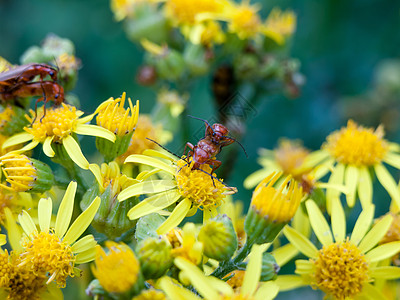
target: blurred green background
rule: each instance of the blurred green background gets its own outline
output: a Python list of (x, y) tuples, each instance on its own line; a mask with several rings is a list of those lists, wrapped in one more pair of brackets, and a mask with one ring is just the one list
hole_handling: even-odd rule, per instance
[[(239, 188), (237, 198), (248, 202), (252, 191), (246, 191), (242, 186), (243, 178), (259, 168), (256, 162), (258, 147), (273, 148), (280, 137), (297, 138), (302, 139), (306, 147), (317, 150), (330, 132), (345, 124), (348, 113), (343, 108), (350, 97), (362, 94), (373, 88), (374, 71), (384, 59), (399, 58), (400, 50), (400, 1), (384, 0), (333, 0), (327, 1), (307, 0), (259, 1), (267, 15), (271, 7), (292, 8), (298, 16), (297, 30), (292, 41), (290, 55), (301, 60), (301, 71), (307, 78), (300, 97), (296, 99), (288, 99), (279, 94), (265, 96), (257, 109), (257, 114), (248, 119), (247, 131), (242, 142), (249, 155), (249, 160), (240, 154), (228, 183)], [(76, 56), (82, 60), (78, 83), (74, 92), (80, 97), (83, 111), (90, 112), (101, 102), (112, 96), (117, 97), (125, 90), (130, 98), (140, 100), (141, 113), (149, 113), (155, 102), (155, 93), (151, 90), (135, 83), (135, 74), (142, 61), (143, 51), (127, 39), (121, 25), (114, 20), (107, 0), (71, 0), (67, 1), (53, 0), (0, 0), (0, 55), (17, 65), (20, 57), (28, 47), (39, 44), (50, 32), (71, 40), (76, 45)], [(213, 104), (210, 87), (211, 78), (204, 78), (194, 88), (190, 101), (189, 114), (211, 120), (216, 114)], [(196, 131), (205, 126), (198, 121), (190, 120), (191, 130)], [(400, 143), (399, 131), (393, 130), (387, 138)], [(379, 115), (367, 119), (368, 123), (363, 125), (378, 126)], [(384, 199), (377, 213), (388, 208), (388, 200)], [(170, 149), (179, 148), (177, 144), (172, 144)], [(359, 109), (366, 104), (361, 101)]]

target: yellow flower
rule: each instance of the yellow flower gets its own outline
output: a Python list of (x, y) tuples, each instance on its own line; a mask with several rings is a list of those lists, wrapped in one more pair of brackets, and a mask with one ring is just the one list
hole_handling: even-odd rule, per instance
[(24, 210), (19, 217), (19, 221), (27, 237), (22, 245), (24, 249), (21, 255), (21, 265), (27, 265), (32, 269), (38, 272), (51, 275), (47, 282), (49, 283), (55, 280), (58, 286), (65, 287), (67, 277), (71, 277), (75, 276), (75, 265), (85, 263), (93, 260), (95, 255), (95, 248), (96, 242), (93, 236), (89, 235), (77, 240), (90, 224), (100, 204), (100, 198), (96, 197), (88, 208), (77, 217), (71, 226), (69, 226), (72, 215), (74, 203), (74, 198), (77, 186), (76, 182), (71, 182), (68, 187), (63, 198), (58, 211), (55, 223), (55, 228), (50, 226), (52, 211), (52, 199), (40, 199), (38, 209), (38, 221), (40, 230), (38, 230), (30, 215)]
[(107, 253), (99, 246), (96, 247), (96, 252), (95, 267), (92, 266), (92, 271), (94, 275), (99, 281), (101, 285), (107, 292), (114, 293), (123, 293), (128, 291), (135, 285), (139, 278), (140, 272), (140, 267), (139, 262), (134, 253), (128, 246), (122, 243), (119, 244), (111, 241), (107, 241), (105, 246), (109, 249)]
[[(212, 169), (207, 165), (203, 165), (200, 170), (192, 170), (193, 162), (188, 163), (187, 161), (177, 159), (171, 155), (153, 150), (146, 150), (143, 155), (132, 155), (127, 158), (125, 163), (130, 162), (152, 166), (154, 170), (146, 172), (143, 176), (139, 174), (136, 179), (143, 181), (129, 187), (120, 193), (118, 197), (119, 202), (136, 195), (155, 194), (143, 200), (129, 211), (128, 215), (130, 219), (136, 219), (154, 212), (157, 212), (173, 204), (177, 204), (173, 211), (166, 221), (157, 229), (157, 234), (164, 234), (180, 224), (183, 219), (188, 215), (193, 215), (199, 208), (204, 211), (204, 221), (217, 214), (216, 208), (223, 203), (225, 195), (235, 193), (236, 189), (225, 186), (220, 180), (212, 178), (209, 173)], [(156, 173), (165, 176), (165, 179), (157, 180), (150, 180), (146, 178)], [(167, 163), (162, 160), (174, 163), (172, 165)]]
[[(10, 254), (5, 250), (0, 249), (0, 299), (5, 299), (24, 300), (28, 299), (37, 300), (62, 300), (63, 296), (61, 291), (54, 283), (46, 284), (47, 279), (46, 272), (38, 272), (29, 265), (23, 262), (23, 258), (21, 254), (23, 250), (20, 241), (22, 236), (19, 227), (16, 222), (11, 211), (6, 207), (5, 212), (7, 223), (7, 233), (12, 250)], [(0, 234), (0, 246), (6, 244), (5, 236)]]
[(229, 21), (229, 25), (228, 28), (230, 32), (237, 34), (240, 39), (247, 39), (256, 37), (257, 34), (259, 34), (262, 27), (261, 20), (257, 12), (260, 8), (259, 5), (250, 5), (249, 0), (243, 0), (240, 4), (236, 5), (232, 5), (226, 14)]
[[(349, 207), (353, 207), (356, 201), (356, 195), (357, 193), (364, 209), (372, 202), (372, 180), (370, 171), (374, 172), (380, 182), (398, 206), (400, 206), (400, 193), (394, 180), (386, 168), (383, 163), (386, 163), (400, 170), (400, 145), (388, 142), (383, 138), (384, 134), (383, 127), (378, 127), (374, 132), (372, 129), (359, 126), (354, 122), (349, 120), (347, 126), (331, 134), (327, 138), (327, 142), (323, 145), (323, 149), (314, 153), (312, 159), (314, 164), (328, 166), (332, 171), (329, 179), (328, 184), (332, 186), (345, 185), (347, 190), (346, 199)], [(339, 196), (339, 191), (334, 189), (328, 189), (327, 194), (327, 203), (328, 213), (330, 210), (332, 201)]]
[(143, 290), (139, 295), (132, 298), (132, 300), (167, 300), (166, 295), (161, 291), (153, 289), (149, 289), (147, 290)]
[[(259, 283), (261, 271), (263, 247), (256, 245), (252, 248), (240, 291), (236, 291), (226, 282), (211, 276), (205, 276), (203, 272), (196, 266), (190, 262), (180, 257), (175, 259), (175, 265), (183, 271), (186, 278), (188, 278), (191, 284), (201, 296), (208, 300), (222, 300), (226, 299), (249, 300), (262, 300), (272, 299), (278, 294), (278, 286), (272, 281)], [(192, 293), (182, 287), (175, 285), (169, 277), (164, 277), (159, 281), (160, 286), (170, 299), (180, 299), (181, 294), (187, 300), (195, 300), (200, 299)]]
[(315, 203), (311, 200), (306, 201), (306, 206), (312, 228), (316, 236), (322, 245), (322, 249), (317, 249), (312, 242), (298, 231), (288, 226), (284, 228), (283, 232), (289, 241), (301, 252), (309, 258), (309, 260), (296, 260), (296, 273), (300, 275), (283, 275), (278, 277), (277, 282), (282, 291), (306, 285), (310, 285), (321, 290), (329, 297), (336, 299), (353, 299), (364, 296), (374, 299), (382, 299), (381, 292), (370, 283), (376, 279), (383, 278), (395, 279), (400, 277), (400, 268), (394, 267), (379, 267), (378, 263), (400, 251), (400, 242), (393, 242), (375, 247), (388, 230), (392, 221), (392, 217), (388, 215), (383, 218), (369, 230), (374, 214), (374, 206), (370, 205), (360, 214), (350, 237), (346, 237), (346, 220), (341, 202), (337, 198), (332, 204), (331, 228)]
[(279, 8), (274, 8), (270, 13), (264, 25), (263, 26), (262, 31), (264, 35), (269, 37), (273, 40), (280, 45), (284, 44), (286, 37), (291, 35), (295, 31), (296, 27), (296, 15), (291, 11), (282, 12)]
[(56, 60), (56, 64), (57, 66), (63, 73), (68, 74), (76, 72), (80, 66), (80, 60), (78, 59), (73, 55), (66, 53), (62, 53), (64, 54), (59, 55)]
[(111, 0), (110, 3), (111, 9), (114, 14), (116, 21), (120, 21), (124, 19), (133, 12), (134, 5), (137, 0)]
[(61, 144), (71, 159), (80, 167), (84, 169), (89, 169), (89, 163), (83, 155), (79, 145), (74, 136), (76, 134), (98, 136), (114, 142), (116, 138), (114, 134), (108, 130), (98, 126), (86, 124), (93, 118), (94, 114), (81, 118), (83, 113), (72, 106), (62, 103), (62, 107), (55, 107), (46, 110), (46, 115), (42, 109), (35, 118), (35, 112), (31, 111), (31, 117), (26, 116), (31, 125), (24, 128), (25, 132), (17, 134), (9, 138), (3, 145), (3, 149), (29, 141), (31, 142), (17, 151), (22, 152), (30, 150), (36, 147), (39, 143), (43, 143), (43, 152), (49, 157), (54, 157), (57, 153), (53, 150), (52, 145), (57, 147)]
[(193, 25), (198, 22), (199, 22), (198, 17), (199, 15), (207, 13), (211, 13), (215, 14), (220, 13), (224, 10), (224, 5), (228, 2), (223, 0), (200, 0), (196, 1), (176, 0), (167, 0), (165, 4), (165, 12), (166, 16), (172, 20), (175, 26), (188, 25)]
[(165, 89), (161, 89), (157, 95), (157, 101), (169, 107), (171, 115), (176, 118), (177, 117), (182, 113), (185, 107), (185, 105), (189, 97), (187, 93), (181, 96), (177, 91), (173, 90), (169, 90), (164, 88)]
[(9, 70), (14, 66), (12, 64), (7, 61), (7, 60), (0, 56), (0, 73), (1, 73), (5, 72)]
[(7, 207), (11, 211), (13, 215), (17, 215), (21, 213), (22, 209), (32, 209), (33, 205), (31, 196), (27, 193), (20, 193), (4, 190), (6, 189), (0, 189), (0, 224), (4, 225), (6, 217), (6, 213), (5, 212)]
[(107, 100), (100, 105), (96, 110), (97, 115), (96, 119), (97, 125), (107, 129), (113, 133), (118, 136), (123, 136), (133, 132), (136, 126), (138, 120), (139, 114), (139, 102), (137, 99), (135, 107), (129, 97), (128, 100), (129, 108), (125, 109), (124, 106), (126, 98), (126, 93), (124, 92), (121, 97), (115, 99), (112, 97)]
[[(191, 223), (186, 223), (181, 231), (173, 229), (167, 233), (167, 237), (172, 247), (171, 255), (175, 258), (182, 257), (196, 265), (198, 265), (201, 263), (203, 256), (203, 244), (197, 240), (197, 230), (195, 224)], [(173, 242), (175, 238), (177, 242)]]

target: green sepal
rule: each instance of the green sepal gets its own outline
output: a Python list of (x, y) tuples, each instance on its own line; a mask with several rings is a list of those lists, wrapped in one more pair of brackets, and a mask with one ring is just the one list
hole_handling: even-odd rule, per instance
[(264, 251), (262, 258), (262, 269), (260, 277), (260, 281), (267, 281), (276, 279), (278, 273), (280, 269), (280, 268), (275, 259), (274, 256), (269, 253), (265, 252)]
[(32, 189), (28, 190), (27, 192), (43, 193), (44, 192), (49, 190), (53, 187), (54, 183), (54, 176), (50, 167), (46, 164), (42, 162), (32, 158), (29, 159), (32, 161), (33, 166), (36, 170), (37, 176)]
[(109, 162), (114, 160), (117, 157), (125, 153), (127, 150), (129, 146), (134, 131), (131, 132), (122, 136), (116, 135), (116, 139), (114, 143), (106, 139), (98, 137), (96, 137), (96, 147), (98, 150), (104, 157), (105, 162)]
[(137, 223), (136, 228), (135, 237), (138, 242), (142, 242), (140, 241), (147, 239), (145, 238), (152, 237), (156, 238), (159, 236), (156, 231), (161, 224), (165, 222), (165, 218), (160, 215), (156, 213), (151, 213), (153, 214), (150, 214), (140, 218)]
[(11, 136), (18, 133), (22, 132), (24, 127), (28, 125), (29, 123), (25, 116), (25, 112), (26, 111), (21, 108), (16, 106), (12, 106), (12, 108), (15, 114), (11, 119), (11, 120), (7, 122), (4, 126), (4, 127), (0, 128), (0, 133), (7, 136)]

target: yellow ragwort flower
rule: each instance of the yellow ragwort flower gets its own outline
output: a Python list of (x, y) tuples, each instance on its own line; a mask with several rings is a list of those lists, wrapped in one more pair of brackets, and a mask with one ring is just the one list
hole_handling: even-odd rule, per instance
[[(128, 198), (139, 195), (154, 194), (142, 201), (130, 210), (128, 214), (130, 219), (136, 219), (154, 212), (157, 212), (173, 204), (177, 204), (173, 211), (166, 221), (157, 229), (157, 234), (164, 234), (180, 224), (183, 219), (188, 215), (193, 215), (199, 209), (203, 210), (204, 221), (217, 215), (216, 208), (221, 205), (226, 195), (236, 193), (236, 188), (227, 187), (220, 180), (215, 178), (215, 173), (212, 178), (210, 174), (212, 168), (207, 165), (202, 165), (200, 170), (192, 170), (193, 161), (189, 160), (189, 164), (186, 160), (176, 158), (169, 154), (152, 150), (146, 150), (143, 155), (132, 155), (127, 158), (125, 163), (131, 162), (150, 166), (155, 169), (139, 175), (136, 179), (143, 181), (127, 188), (119, 194), (118, 200), (122, 201)], [(146, 178), (156, 173), (165, 177), (165, 179), (157, 180), (150, 180)]]
[(134, 253), (128, 246), (122, 243), (116, 243), (111, 241), (107, 241), (106, 244), (108, 251), (106, 252), (99, 246), (96, 247), (96, 251), (95, 268), (92, 264), (92, 271), (94, 275), (99, 281), (101, 285), (107, 292), (114, 293), (123, 293), (128, 291), (138, 282), (140, 275), (140, 267), (139, 262)]
[(78, 216), (70, 227), (69, 225), (71, 220), (74, 204), (74, 198), (77, 186), (76, 182), (71, 182), (68, 187), (58, 210), (54, 228), (50, 226), (52, 214), (52, 199), (40, 199), (38, 209), (38, 221), (40, 230), (38, 230), (30, 215), (25, 210), (19, 217), (19, 221), (27, 237), (23, 242), (23, 251), (21, 254), (21, 265), (26, 265), (37, 272), (51, 275), (46, 282), (50, 284), (54, 279), (59, 287), (65, 287), (67, 277), (74, 277), (76, 271), (75, 265), (85, 263), (93, 260), (95, 256), (95, 248), (96, 242), (93, 236), (89, 235), (77, 240), (90, 224), (100, 205), (100, 198), (96, 197), (87, 209)]
[(241, 39), (246, 39), (255, 38), (260, 32), (262, 28), (262, 25), (260, 17), (258, 14), (259, 9), (260, 9), (259, 5), (250, 5), (249, 0), (245, 0), (238, 4), (232, 5), (226, 14), (229, 21), (228, 27), (229, 31), (235, 33)]
[(75, 134), (96, 136), (104, 138), (114, 142), (116, 138), (114, 134), (108, 130), (98, 126), (87, 124), (94, 116), (94, 114), (80, 118), (84, 113), (76, 109), (77, 108), (63, 103), (61, 107), (54, 107), (46, 110), (45, 115), (43, 109), (38, 111), (37, 115), (31, 110), (31, 116), (26, 116), (31, 125), (24, 128), (25, 132), (17, 134), (9, 138), (3, 145), (3, 149), (30, 141), (30, 143), (18, 150), (19, 153), (30, 150), (36, 147), (39, 143), (43, 143), (43, 152), (49, 157), (54, 157), (57, 153), (52, 149), (52, 144), (56, 146), (61, 144), (71, 159), (80, 167), (84, 169), (89, 169), (89, 163), (84, 156), (77, 141), (74, 137)]
[(393, 242), (375, 247), (388, 230), (393, 219), (389, 214), (378, 222), (369, 230), (374, 214), (374, 206), (370, 205), (360, 214), (350, 237), (346, 237), (346, 220), (341, 202), (337, 198), (332, 204), (331, 228), (314, 201), (308, 199), (306, 206), (312, 228), (323, 248), (318, 249), (309, 239), (293, 228), (286, 226), (283, 231), (288, 240), (301, 252), (309, 258), (308, 260), (296, 260), (296, 273), (300, 275), (286, 275), (278, 276), (277, 282), (282, 291), (306, 285), (322, 290), (327, 296), (336, 299), (355, 299), (360, 296), (367, 296), (372, 299), (382, 299), (382, 294), (372, 283), (375, 279), (384, 278), (396, 279), (400, 277), (400, 268), (395, 267), (379, 266), (378, 263), (392, 256), (400, 251), (400, 241)]
[(296, 28), (296, 15), (291, 11), (287, 11), (283, 12), (278, 8), (274, 8), (270, 13), (262, 29), (262, 33), (270, 38), (280, 45), (284, 44), (285, 40), (288, 36), (292, 35)]
[[(375, 130), (358, 125), (349, 119), (347, 126), (329, 135), (321, 150), (314, 153), (313, 158), (314, 164), (321, 165), (325, 165), (332, 170), (328, 183), (332, 186), (346, 185), (346, 197), (348, 206), (353, 207), (356, 201), (356, 195), (357, 193), (364, 208), (372, 203), (372, 196), (373, 190), (372, 185), (371, 170), (376, 175), (379, 181), (399, 207), (400, 205), (400, 194), (395, 181), (384, 165), (384, 162), (400, 170), (400, 145), (386, 141), (383, 137), (385, 132), (381, 126)], [(339, 191), (335, 189), (328, 189), (327, 194), (327, 207), (329, 213), (333, 199), (339, 197)]]

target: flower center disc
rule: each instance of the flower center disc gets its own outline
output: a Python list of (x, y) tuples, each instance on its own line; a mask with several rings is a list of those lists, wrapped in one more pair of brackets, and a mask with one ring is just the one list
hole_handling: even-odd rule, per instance
[(352, 298), (360, 293), (361, 293), (363, 285), (369, 280), (368, 272), (369, 268), (364, 255), (358, 248), (347, 240), (344, 242), (339, 242), (323, 247), (323, 249), (319, 250), (319, 257), (314, 261), (315, 271), (315, 284), (328, 295), (332, 295), (337, 299)]

